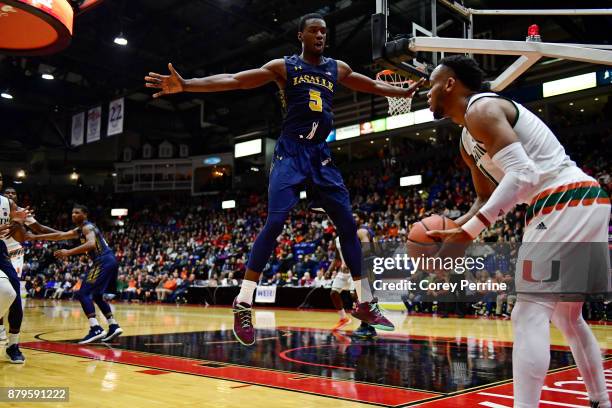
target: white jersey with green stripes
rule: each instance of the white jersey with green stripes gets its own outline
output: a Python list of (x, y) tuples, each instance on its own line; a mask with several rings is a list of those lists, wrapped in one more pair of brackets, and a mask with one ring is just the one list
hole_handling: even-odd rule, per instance
[[(519, 140), (527, 154), (534, 162), (541, 173), (540, 180), (541, 189), (563, 182), (561, 174), (566, 175), (571, 172), (574, 177), (581, 171), (566, 153), (564, 148), (554, 134), (540, 118), (520, 104), (497, 94), (490, 92), (472, 95), (468, 101), (467, 110), (477, 101), (483, 98), (504, 98), (513, 104), (517, 113), (513, 128)], [(504, 175), (503, 170), (494, 164), (484, 145), (473, 137), (465, 127), (462, 132), (461, 145), (466, 153), (473, 158), (480, 171), (496, 185), (500, 182)], [(585, 178), (589, 178), (585, 173)]]

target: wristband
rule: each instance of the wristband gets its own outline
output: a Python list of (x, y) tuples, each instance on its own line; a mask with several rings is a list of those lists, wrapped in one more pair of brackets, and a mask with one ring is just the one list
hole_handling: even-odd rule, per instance
[(461, 227), (465, 232), (473, 238), (477, 237), (482, 231), (490, 226), (490, 223), (485, 216), (479, 212), (464, 224)]

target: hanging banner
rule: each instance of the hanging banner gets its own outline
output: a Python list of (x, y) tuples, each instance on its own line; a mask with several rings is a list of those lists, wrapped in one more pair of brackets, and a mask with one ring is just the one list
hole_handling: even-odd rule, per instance
[(88, 111), (87, 120), (87, 141), (88, 143), (100, 140), (101, 116), (102, 110), (100, 106), (99, 107), (93, 108)]
[(119, 134), (123, 132), (124, 106), (124, 98), (121, 98), (110, 102), (109, 107), (109, 112), (107, 134), (109, 136)]
[(81, 146), (84, 142), (84, 111), (78, 114), (72, 116), (72, 121), (71, 144), (73, 146)]

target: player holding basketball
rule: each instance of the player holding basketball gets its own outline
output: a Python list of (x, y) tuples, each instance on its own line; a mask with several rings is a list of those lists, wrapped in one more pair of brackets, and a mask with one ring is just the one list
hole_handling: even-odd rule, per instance
[[(466, 215), (456, 220), (460, 227), (452, 230), (428, 232), (432, 236), (443, 238), (448, 242), (470, 242), (497, 219), (519, 203), (528, 203), (526, 226), (516, 273), (518, 299), (512, 314), (514, 338), (513, 358), (514, 406), (521, 408), (538, 408), (541, 391), (549, 365), (550, 353), (550, 320), (565, 336), (587, 388), (592, 407), (610, 407), (599, 347), (595, 338), (581, 314), (582, 302), (544, 301), (542, 295), (535, 296), (520, 292), (521, 279), (527, 289), (530, 281), (524, 277), (523, 261), (533, 259), (523, 251), (533, 247), (533, 243), (603, 242), (607, 243), (610, 212), (610, 200), (597, 182), (575, 165), (550, 129), (535, 115), (520, 104), (490, 92), (481, 92), (483, 73), (475, 61), (465, 56), (454, 56), (443, 59), (430, 76), (431, 88), (428, 94), (430, 107), (436, 119), (447, 118), (464, 127), (460, 147), (461, 155), (470, 168), (478, 199)], [(538, 251), (538, 263), (544, 256), (544, 262), (537, 265), (550, 265), (553, 260), (563, 257), (564, 245), (555, 244), (556, 251)], [(584, 270), (571, 270), (572, 274), (585, 275)], [(602, 258), (609, 268), (609, 257), (607, 253)]]
[[(18, 277), (21, 277), (24, 261), (24, 250), (21, 244), (13, 237), (10, 236), (3, 239), (8, 251), (11, 262), (16, 272)], [(30, 216), (23, 223), (36, 233), (45, 233), (58, 232), (55, 230), (38, 223), (34, 217)], [(4, 196), (16, 203), (17, 201), (17, 195), (16, 190), (12, 187), (7, 187), (4, 191)], [(0, 315), (0, 343), (7, 341), (6, 331), (4, 325), (4, 319), (2, 315)], [(0, 177), (0, 190), (2, 187), (2, 180)]]
[[(326, 38), (326, 23), (320, 14), (308, 14), (300, 19), (298, 37), (302, 45), (302, 53), (270, 61), (260, 68), (244, 71), (234, 74), (222, 74), (196, 79), (183, 79), (169, 63), (170, 76), (151, 73), (145, 77), (147, 87), (162, 89), (154, 97), (181, 92), (213, 92), (256, 88), (275, 81), (281, 91), (287, 111), (282, 127), (282, 133), (277, 143), (269, 179), (268, 216), (264, 227), (254, 243), (249, 259), (247, 271), (239, 294), (234, 302), (234, 334), (243, 345), (252, 345), (255, 340), (251, 316), (253, 295), (262, 271), (276, 244), (276, 239), (282, 231), (289, 212), (299, 201), (299, 186), (309, 183), (317, 189), (320, 195), (320, 203), (335, 224), (340, 238), (343, 256), (354, 279), (361, 279), (361, 248), (352, 214), (349, 195), (339, 171), (332, 162), (329, 149), (325, 141), (333, 126), (332, 99), (338, 83), (356, 91), (395, 97), (410, 97), (422, 82), (417, 83), (407, 89), (393, 86), (369, 78), (353, 71), (346, 63), (323, 56)], [(368, 285), (357, 285), (359, 291), (364, 286), (364, 292), (359, 297), (361, 301), (353, 312), (354, 316), (369, 323), (392, 330), (393, 326), (381, 313)]]
[[(72, 221), (78, 227), (69, 231), (38, 235), (27, 235), (25, 239), (32, 240), (59, 241), (80, 239), (81, 245), (69, 250), (63, 249), (55, 251), (55, 256), (60, 259), (64, 259), (74, 255), (87, 254), (94, 263), (80, 289), (75, 293), (75, 297), (79, 300), (90, 324), (90, 331), (78, 344), (86, 344), (100, 340), (106, 342), (110, 341), (121, 334), (123, 330), (115, 320), (110, 305), (102, 298), (105, 291), (117, 278), (118, 264), (113, 252), (106, 242), (100, 230), (88, 220), (88, 208), (82, 205), (74, 205), (72, 212)], [(97, 305), (109, 324), (108, 332), (103, 329), (96, 318), (94, 301)]]

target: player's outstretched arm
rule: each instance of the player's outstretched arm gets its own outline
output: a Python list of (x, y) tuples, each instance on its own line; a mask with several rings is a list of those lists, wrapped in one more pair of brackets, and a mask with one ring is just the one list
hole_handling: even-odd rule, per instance
[(286, 77), (284, 59), (276, 59), (269, 62), (260, 68), (248, 70), (233, 74), (219, 74), (201, 78), (183, 79), (179, 73), (173, 68), (172, 64), (167, 64), (171, 75), (162, 75), (157, 73), (151, 72), (145, 78), (145, 87), (162, 89), (153, 95), (154, 98), (165, 95), (183, 92), (214, 92), (244, 89), (250, 89), (259, 87), (276, 80)]
[(26, 234), (26, 240), (37, 241), (58, 241), (76, 239), (78, 238), (78, 233), (76, 229), (74, 230), (66, 231), (64, 232), (60, 231), (53, 233), (33, 235), (35, 234)]
[(338, 61), (338, 81), (344, 86), (355, 91), (374, 94), (382, 96), (397, 97), (411, 97), (425, 81), (424, 77), (412, 84), (408, 89), (390, 85), (382, 81), (374, 80), (366, 76), (353, 71), (348, 64), (342, 61)]
[(490, 180), (486, 178), (478, 168), (473, 158), (469, 156), (462, 145), (460, 145), (460, 152), (462, 158), (470, 170), (475, 191), (477, 196), (476, 199), (469, 210), (463, 215), (456, 219), (455, 222), (458, 226), (461, 226), (476, 214), (487, 201), (495, 189), (495, 185)]
[[(54, 255), (60, 259), (69, 257), (69, 256), (82, 254), (92, 250), (96, 248), (96, 239), (95, 234), (93, 229), (88, 226), (83, 226), (83, 233), (85, 237), (85, 241), (83, 244), (71, 249), (62, 249), (55, 251)], [(74, 230), (74, 231), (76, 235), (76, 230)], [(50, 233), (46, 235), (51, 235)]]
[(53, 229), (53, 228), (43, 225), (37, 222), (36, 222), (32, 224), (26, 224), (34, 233), (39, 234), (44, 234), (61, 232), (61, 231)]

